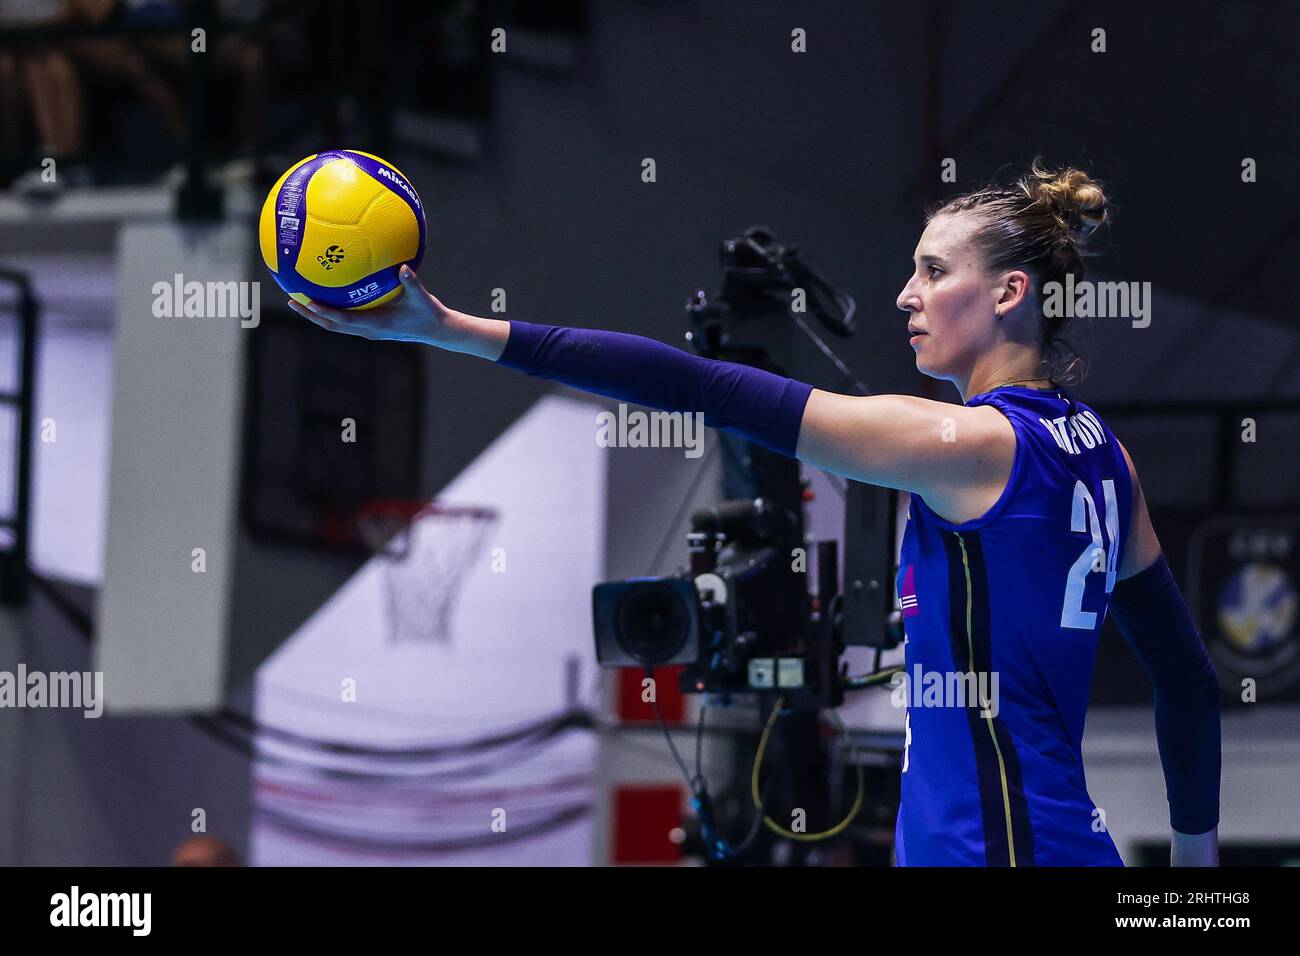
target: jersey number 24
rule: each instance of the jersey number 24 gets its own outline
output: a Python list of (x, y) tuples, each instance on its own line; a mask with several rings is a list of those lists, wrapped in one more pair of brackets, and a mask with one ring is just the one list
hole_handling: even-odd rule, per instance
[[(1097, 506), (1086, 484), (1081, 480), (1076, 481), (1073, 494), (1071, 530), (1077, 533), (1091, 533), (1091, 541), (1071, 566), (1067, 577), (1061, 616), (1061, 627), (1066, 628), (1091, 630), (1096, 626), (1096, 613), (1082, 608), (1088, 574), (1105, 570), (1105, 593), (1111, 593), (1116, 579), (1119, 544), (1119, 518), (1114, 479), (1103, 479), (1102, 484), (1104, 499), (1104, 519), (1099, 517)], [(1102, 532), (1103, 522), (1105, 530), (1105, 543)]]

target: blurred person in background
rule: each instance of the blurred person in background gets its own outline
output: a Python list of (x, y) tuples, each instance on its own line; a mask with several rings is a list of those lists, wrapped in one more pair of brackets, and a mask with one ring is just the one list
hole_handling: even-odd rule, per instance
[[(79, 78), (67, 53), (59, 47), (38, 45), (29, 47), (0, 48), (0, 151), (7, 156), (18, 157), (28, 168), (13, 181), (13, 188), (26, 195), (56, 192), (65, 177), (80, 171), (83, 146), (84, 103)], [(70, 4), (64, 0), (0, 0), (0, 28), (48, 26), (68, 22)], [(53, 176), (46, 172), (48, 160), (54, 160)], [(36, 137), (28, 132), (28, 119)]]
[[(82, 185), (91, 179), (86, 165), (86, 84), (120, 83), (147, 105), (162, 127), (179, 143), (185, 128), (185, 117), (178, 91), (141, 53), (143, 39), (124, 36), (72, 36), (43, 43), (0, 48), (0, 146), (5, 156), (15, 157), (24, 168), (11, 185), (20, 194), (32, 196), (55, 195), (68, 185)], [(166, 0), (0, 0), (0, 27), (51, 27), (180, 23), (177, 7)], [(34, 141), (26, 126), (28, 115), (36, 136)], [(54, 160), (52, 175), (47, 160)]]
[[(69, 49), (78, 67), (93, 81), (112, 80), (122, 82), (146, 104), (154, 116), (177, 144), (182, 141), (186, 126), (185, 115), (177, 84), (158, 70), (146, 55), (146, 50), (159, 45), (189, 49), (187, 41), (179, 35), (149, 35), (136, 37), (116, 35), (101, 37), (79, 37), (69, 42)], [(71, 21), (87, 25), (136, 26), (181, 25), (181, 12), (177, 4), (165, 0), (67, 0)]]
[[(213, 63), (213, 83), (221, 89), (220, 102), (229, 111), (232, 152), (240, 157), (260, 153), (260, 134), (263, 123), (263, 105), (266, 95), (266, 66), (262, 41), (254, 32), (231, 34), (218, 33), (208, 37)], [(192, 39), (187, 31), (178, 35), (147, 37), (142, 49), (150, 61), (171, 74), (182, 77), (192, 50)], [(267, 8), (264, 0), (217, 0), (212, 5), (219, 22), (227, 27), (241, 28), (260, 23)], [(177, 0), (164, 5), (172, 11), (177, 23), (188, 23), (187, 14), (195, 5), (193, 0)], [(159, 0), (149, 0), (136, 16), (162, 16)]]
[[(74, 52), (77, 63), (96, 75), (126, 80), (178, 147), (184, 142), (188, 123), (182, 96), (191, 55), (212, 56), (212, 89), (218, 92), (210, 106), (223, 111), (231, 141), (230, 152), (241, 157), (258, 153), (265, 95), (263, 43), (251, 32), (229, 35), (217, 30), (207, 32), (202, 53), (194, 52), (194, 39), (188, 28), (194, 3), (189, 0), (70, 0), (80, 21), (127, 27), (174, 26), (177, 32), (149, 33), (133, 37), (112, 37), (79, 41)], [(245, 27), (258, 23), (265, 10), (264, 0), (219, 0), (211, 5), (218, 22), (226, 26)], [(168, 176), (180, 175), (179, 165)]]
[[(85, 157), (93, 155), (109, 179), (150, 180), (177, 160), (189, 132), (185, 85), (192, 55), (212, 56), (209, 89), (211, 132), (223, 145), (222, 157), (238, 159), (236, 173), (252, 171), (246, 158), (259, 154), (265, 91), (264, 41), (258, 29), (231, 33), (210, 29), (200, 53), (188, 28), (192, 3), (182, 0), (0, 0), (0, 29), (63, 26), (129, 31), (98, 35), (85, 33), (39, 41), (22, 38), (7, 45), (0, 38), (0, 159), (15, 191), (28, 196), (55, 196), (65, 187), (91, 181)], [(227, 0), (211, 5), (221, 24), (238, 28), (257, 27), (266, 7), (262, 0)], [(134, 102), (145, 106), (144, 125), (127, 108)], [(179, 162), (163, 178), (164, 184), (181, 175)], [(132, 35), (132, 27), (150, 31)]]

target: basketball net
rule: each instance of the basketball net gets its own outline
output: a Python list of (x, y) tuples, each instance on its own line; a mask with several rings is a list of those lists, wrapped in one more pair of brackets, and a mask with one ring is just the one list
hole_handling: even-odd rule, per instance
[(497, 513), (487, 508), (422, 502), (382, 501), (363, 506), (357, 521), (363, 538), (381, 561), (385, 595), (386, 635), (394, 643), (450, 643), (451, 636), (450, 622), (464, 577), (479, 554), (487, 534), (496, 521)]

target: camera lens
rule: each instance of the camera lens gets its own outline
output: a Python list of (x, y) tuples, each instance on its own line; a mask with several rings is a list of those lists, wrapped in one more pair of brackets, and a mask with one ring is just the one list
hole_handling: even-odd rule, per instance
[(670, 660), (682, 649), (689, 637), (689, 615), (681, 594), (659, 581), (639, 585), (626, 591), (620, 599), (616, 612), (616, 638), (625, 651), (635, 659), (647, 664), (661, 663)]

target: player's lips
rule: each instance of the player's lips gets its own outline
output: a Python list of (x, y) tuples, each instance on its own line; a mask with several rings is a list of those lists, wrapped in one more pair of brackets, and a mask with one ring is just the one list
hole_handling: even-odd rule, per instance
[(909, 324), (908, 331), (911, 335), (909, 340), (909, 344), (915, 345), (921, 337), (929, 334)]

